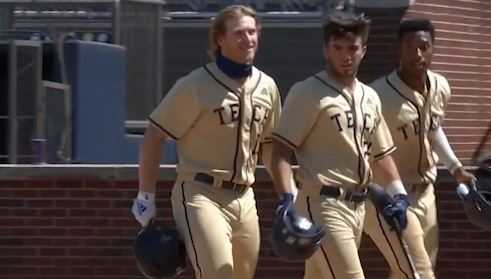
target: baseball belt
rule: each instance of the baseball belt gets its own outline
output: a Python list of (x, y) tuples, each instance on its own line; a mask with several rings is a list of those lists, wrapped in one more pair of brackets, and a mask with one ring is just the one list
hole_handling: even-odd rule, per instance
[(343, 190), (339, 187), (335, 186), (327, 186), (325, 185), (321, 187), (320, 194), (324, 196), (338, 199), (350, 202), (357, 204), (364, 202), (367, 199), (368, 193), (367, 189), (365, 188), (361, 190), (357, 191), (347, 190)]
[[(246, 192), (249, 187), (248, 185), (244, 184), (239, 184), (228, 181), (221, 180), (221, 188), (233, 191), (238, 194), (242, 195)], [(200, 182), (213, 186), (215, 178), (212, 176), (208, 174), (204, 173), (196, 173), (194, 177), (194, 180)]]

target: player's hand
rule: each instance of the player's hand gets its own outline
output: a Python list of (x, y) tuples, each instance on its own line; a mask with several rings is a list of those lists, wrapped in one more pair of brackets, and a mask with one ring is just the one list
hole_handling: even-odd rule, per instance
[(280, 197), (280, 201), (278, 203), (275, 211), (276, 215), (280, 215), (291, 206), (294, 202), (294, 195), (291, 193), (282, 193)]
[(156, 213), (156, 209), (155, 202), (151, 200), (148, 200), (137, 198), (133, 200), (133, 203), (131, 211), (137, 221), (144, 227), (148, 225), (151, 220), (155, 217)]
[(402, 194), (394, 195), (393, 201), (390, 205), (386, 206), (383, 211), (385, 218), (394, 230), (399, 231), (404, 230), (407, 226), (407, 209), (410, 205), (409, 200), (407, 195)]
[(467, 171), (462, 167), (458, 167), (453, 173), (453, 175), (456, 180), (459, 184), (462, 183), (468, 185), (470, 185), (478, 179), (471, 173)]

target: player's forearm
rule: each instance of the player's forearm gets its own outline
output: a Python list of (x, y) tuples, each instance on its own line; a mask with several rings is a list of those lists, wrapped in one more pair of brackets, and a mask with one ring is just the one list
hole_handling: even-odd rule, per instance
[(272, 175), (271, 161), (272, 151), (272, 143), (268, 143), (266, 144), (262, 144), (261, 149), (262, 149), (261, 153), (262, 157), (261, 158), (264, 165), (270, 177), (274, 177)]
[(277, 193), (293, 193), (292, 177), (293, 175), (290, 160), (293, 153), (291, 149), (282, 143), (275, 140), (272, 145), (271, 168), (271, 173), (273, 181), (274, 186)]
[(432, 145), (441, 162), (447, 167), (452, 174), (454, 173), (456, 169), (462, 166), (462, 163), (458, 159), (453, 151), (443, 130), (440, 126), (433, 135), (433, 143)]
[(147, 129), (144, 136), (143, 142), (140, 147), (139, 168), (139, 190), (144, 192), (151, 193), (155, 193), (156, 189), (156, 183), (158, 179), (159, 173), (159, 168), (161, 156), (162, 148), (162, 144), (166, 137), (161, 135), (159, 131), (154, 126), (150, 125)]
[(388, 155), (381, 159), (374, 162), (373, 169), (374, 173), (378, 180), (382, 185), (387, 193), (392, 196), (399, 194), (407, 194), (407, 193), (401, 181), (399, 173), (395, 163), (392, 156)]

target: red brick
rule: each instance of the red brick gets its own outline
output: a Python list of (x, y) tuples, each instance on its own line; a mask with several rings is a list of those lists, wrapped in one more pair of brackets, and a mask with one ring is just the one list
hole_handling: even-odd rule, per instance
[(59, 198), (66, 197), (67, 195), (67, 190), (57, 189), (49, 189), (41, 191), (40, 191), (39, 195), (42, 197), (47, 198)]
[(65, 249), (61, 248), (41, 248), (40, 251), (40, 255), (43, 256), (65, 256), (66, 254), (66, 253)]
[(26, 227), (27, 226), (39, 227), (44, 226), (52, 226), (55, 224), (55, 220), (51, 219), (43, 218), (36, 218), (34, 219), (24, 219)]
[(110, 222), (110, 220), (106, 219), (86, 219), (81, 221), (84, 226), (91, 226), (96, 227), (107, 226)]
[(83, 242), (81, 239), (76, 239), (73, 235), (69, 235), (69, 238), (62, 238), (52, 239), (52, 246), (61, 247), (77, 247), (82, 246)]
[(69, 215), (75, 217), (92, 217), (96, 215), (96, 211), (92, 209), (70, 209), (69, 211)]
[(0, 183), (0, 188), (10, 188), (14, 189), (21, 188), (25, 186), (26, 186), (25, 181), (21, 180), (1, 180)]
[(56, 219), (55, 221), (55, 225), (61, 227), (65, 227), (63, 226), (70, 227), (75, 227), (82, 226), (82, 219), (74, 218), (65, 218), (61, 219)]
[(78, 208), (82, 207), (82, 202), (81, 200), (71, 199), (58, 199), (54, 201), (55, 203), (54, 207), (67, 208)]
[[(47, 267), (41, 267), (40, 270), (40, 274), (45, 277), (43, 278), (48, 278), (47, 276), (51, 276), (49, 278), (60, 278), (58, 277), (54, 277), (57, 276), (69, 275), (71, 270), (67, 267), (59, 267), (53, 266), (49, 266)], [(69, 277), (64, 277), (67, 278)]]
[(94, 191), (90, 190), (72, 190), (68, 192), (69, 197), (78, 198), (88, 198), (95, 197), (95, 195)]
[(85, 184), (85, 179), (81, 178), (76, 178), (74, 177), (69, 179), (63, 178), (57, 179), (55, 182), (57, 187), (62, 188), (82, 188)]
[(68, 231), (68, 235), (69, 235), (72, 237), (89, 237), (94, 235), (95, 234), (94, 229), (90, 228), (70, 228)]
[(85, 207), (90, 208), (110, 208), (111, 206), (111, 200), (106, 199), (104, 200), (88, 200), (84, 201)]
[(124, 193), (123, 191), (115, 190), (101, 190), (97, 192), (97, 196), (103, 198), (112, 198), (110, 199), (122, 198), (124, 197)]
[(45, 199), (31, 199), (29, 200), (25, 200), (24, 202), (26, 207), (33, 208), (42, 208), (53, 207), (54, 203), (54, 201), (53, 200)]
[(63, 209), (40, 209), (39, 212), (40, 216), (47, 217), (63, 217), (67, 216), (68, 213), (67, 210)]
[(110, 209), (101, 209), (97, 210), (94, 211), (97, 211), (97, 216), (102, 217), (118, 217), (129, 216), (130, 212), (129, 209), (124, 210)]
[(18, 208), (20, 207), (24, 207), (24, 201), (21, 199), (4, 199), (0, 198), (0, 207), (14, 207)]
[(39, 234), (39, 229), (34, 227), (26, 227), (18, 228), (14, 227), (9, 229), (10, 234), (14, 236), (38, 236)]
[(6, 219), (2, 219), (1, 223), (3, 227), (4, 226), (10, 226), (8, 227), (17, 226), (22, 226), (24, 225), (24, 221), (23, 219), (13, 218), (8, 218)]
[(41, 235), (45, 235), (53, 237), (66, 236), (67, 234), (67, 229), (63, 228), (40, 228), (39, 230)]

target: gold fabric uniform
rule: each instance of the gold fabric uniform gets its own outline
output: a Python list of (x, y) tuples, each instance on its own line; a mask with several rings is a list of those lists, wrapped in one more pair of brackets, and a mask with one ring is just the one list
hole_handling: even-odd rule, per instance
[(339, 83), (331, 78), (323, 71), (293, 86), (288, 95), (278, 128), (273, 132), (273, 137), (291, 147), (295, 152), (299, 166), (296, 178), (301, 188), (296, 201), (296, 208), (300, 214), (310, 217), (314, 223), (322, 224), (326, 229), (326, 235), (323, 239), (321, 247), (306, 263), (305, 278), (364, 278), (363, 273), (358, 257), (353, 257), (357, 252), (361, 236), (365, 210), (363, 206), (339, 199), (331, 198), (320, 194), (322, 186), (339, 187), (341, 191), (364, 189), (371, 178), (370, 161), (382, 158), (394, 151), (391, 135), (382, 116), (380, 101), (378, 96), (371, 88), (356, 80), (353, 94), (347, 93)]
[[(419, 274), (424, 278), (434, 278), (432, 265), (435, 266), (438, 247), (438, 230), (436, 206), (433, 184), (436, 178), (437, 172), (436, 164), (438, 159), (431, 146), (431, 134), (441, 126), (450, 96), (450, 88), (447, 80), (439, 74), (429, 71), (424, 94), (413, 90), (400, 79), (399, 74), (395, 71), (375, 81), (371, 85), (378, 93), (382, 102), (383, 112), (397, 149), (392, 155), (398, 167), (403, 182), (408, 192), (411, 205), (408, 210), (408, 225), (402, 236), (408, 244), (409, 251)], [(393, 271), (399, 271), (398, 275), (393, 273), (391, 278), (412, 278), (407, 258), (394, 234), (389, 232), (387, 225), (377, 214), (372, 204), (367, 203), (367, 213), (365, 230), (375, 242), (386, 258)]]
[[(255, 67), (243, 86), (224, 74), (213, 62), (197, 69), (179, 80), (149, 118), (151, 122), (177, 141), (179, 163), (177, 167), (178, 177), (172, 192), (172, 208), (177, 227), (185, 241), (188, 255), (194, 267), (196, 278), (209, 279), (222, 278), (253, 279), (260, 243), (258, 219), (253, 191), (249, 186), (255, 182), (254, 176), (260, 145), (271, 141), (271, 132), (277, 123), (281, 108), (280, 95), (273, 79)], [(224, 189), (226, 184), (234, 186), (232, 190)]]

